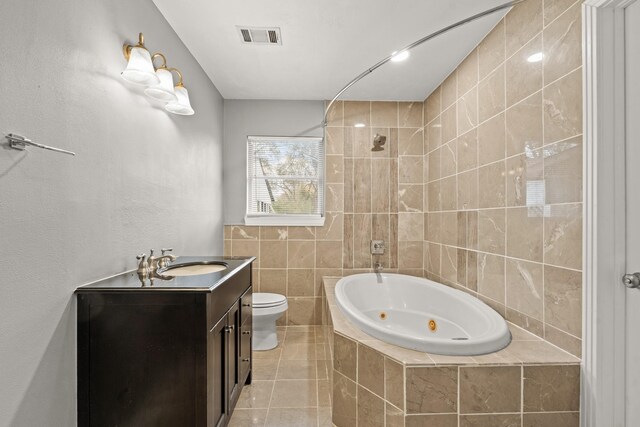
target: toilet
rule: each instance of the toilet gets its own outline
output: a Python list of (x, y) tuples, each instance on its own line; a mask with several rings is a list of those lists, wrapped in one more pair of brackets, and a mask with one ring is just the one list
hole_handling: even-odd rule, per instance
[(275, 348), (278, 343), (276, 329), (276, 322), (284, 313), (288, 309), (287, 298), (283, 295), (272, 293), (253, 293), (252, 299), (253, 329), (252, 345), (254, 350), (260, 351), (269, 350)]

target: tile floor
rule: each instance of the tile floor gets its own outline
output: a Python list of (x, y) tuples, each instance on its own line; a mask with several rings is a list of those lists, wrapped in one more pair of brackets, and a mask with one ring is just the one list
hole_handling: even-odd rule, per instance
[(328, 352), (325, 347), (322, 327), (310, 326), (278, 327), (279, 346), (271, 351), (253, 352), (253, 383), (244, 387), (233, 414), (229, 426), (234, 427), (256, 426), (265, 427), (331, 427), (331, 395), (327, 360)]

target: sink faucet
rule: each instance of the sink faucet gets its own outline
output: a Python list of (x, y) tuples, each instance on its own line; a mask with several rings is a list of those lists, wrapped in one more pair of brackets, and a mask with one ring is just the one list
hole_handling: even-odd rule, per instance
[(167, 253), (173, 250), (173, 248), (163, 248), (161, 251), (163, 256), (157, 257), (154, 256), (154, 250), (150, 249), (150, 254), (148, 258), (144, 253), (137, 256), (136, 258), (139, 262), (137, 271), (139, 275), (147, 277), (156, 275), (156, 271), (160, 268), (164, 268), (177, 259), (175, 255)]
[(164, 253), (173, 251), (173, 248), (164, 248), (161, 250), (162, 256), (157, 258), (157, 267), (159, 268), (163, 268), (167, 267), (169, 263), (175, 261), (177, 257), (175, 255), (171, 254), (166, 254)]

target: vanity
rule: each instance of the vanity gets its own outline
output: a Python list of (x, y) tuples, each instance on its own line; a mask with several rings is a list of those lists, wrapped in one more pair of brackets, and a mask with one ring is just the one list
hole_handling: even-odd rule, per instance
[(179, 257), (171, 265), (197, 269), (204, 265), (225, 265), (224, 270), (182, 276), (142, 277), (134, 270), (77, 288), (77, 324), (78, 426), (226, 426), (244, 384), (251, 383), (252, 362), (251, 351), (252, 317), (252, 263), (255, 257)]

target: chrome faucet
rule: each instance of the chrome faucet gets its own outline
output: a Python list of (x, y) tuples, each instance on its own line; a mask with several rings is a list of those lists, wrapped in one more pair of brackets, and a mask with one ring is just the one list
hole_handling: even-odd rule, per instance
[(374, 265), (374, 272), (377, 274), (381, 274), (384, 269), (384, 268), (381, 262), (376, 262)]
[(136, 258), (139, 262), (137, 272), (139, 276), (147, 277), (156, 276), (156, 271), (160, 268), (168, 267), (169, 263), (175, 261), (177, 257), (175, 255), (166, 253), (174, 250), (171, 248), (162, 248), (162, 256), (158, 257), (153, 256), (154, 250), (150, 249), (150, 254), (148, 258), (144, 253), (137, 256)]
[(173, 248), (164, 248), (161, 250), (162, 256), (157, 258), (157, 268), (164, 268), (168, 266), (170, 262), (171, 262), (175, 261), (177, 257), (175, 255), (171, 254), (166, 254), (166, 252), (170, 252), (173, 251)]

